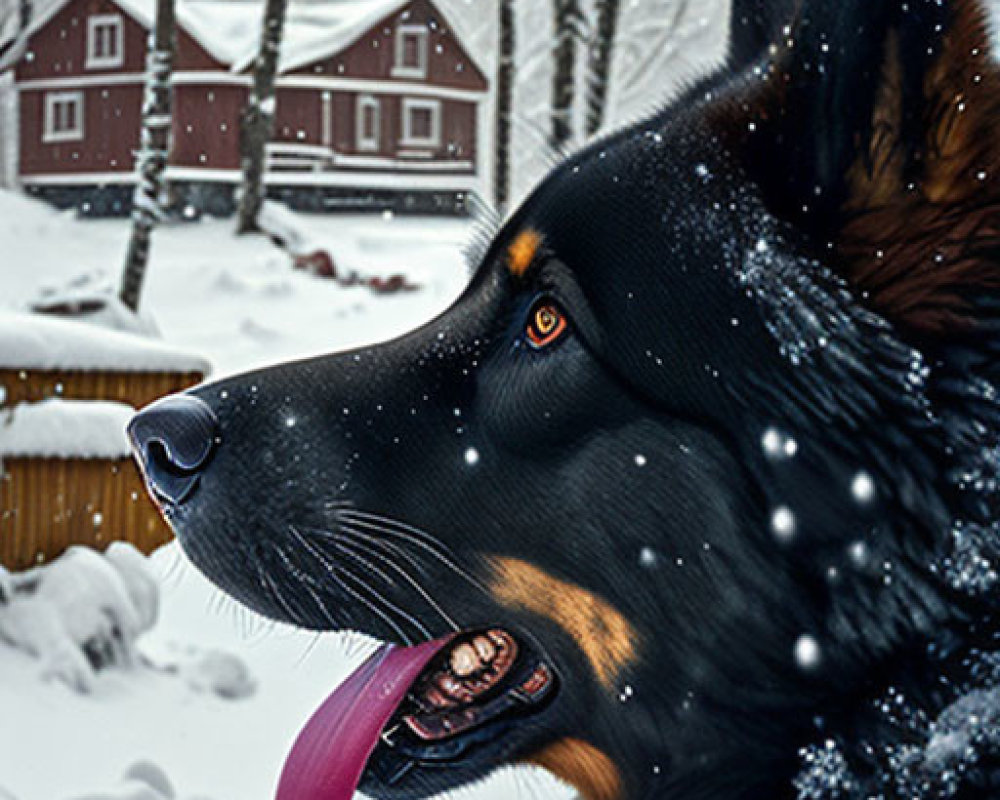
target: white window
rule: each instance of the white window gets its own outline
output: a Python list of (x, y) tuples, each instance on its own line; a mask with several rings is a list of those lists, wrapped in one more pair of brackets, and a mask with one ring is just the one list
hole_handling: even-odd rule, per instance
[(362, 95), (358, 97), (356, 113), (356, 137), (358, 150), (364, 152), (371, 152), (380, 150), (381, 128), (381, 105), (378, 99), (370, 95)]
[(440, 144), (441, 134), (441, 105), (439, 101), (413, 98), (403, 98), (402, 138), (401, 144), (405, 146), (424, 147), (435, 147)]
[(48, 92), (44, 98), (44, 119), (43, 142), (50, 143), (77, 141), (82, 140), (84, 135), (84, 122), (83, 118), (84, 106), (83, 91), (66, 91), (64, 92)]
[(87, 69), (104, 69), (121, 67), (124, 61), (123, 42), (123, 21), (120, 15), (108, 14), (89, 16), (87, 22), (87, 48), (85, 65)]
[(425, 26), (417, 25), (401, 25), (397, 27), (395, 39), (395, 63), (392, 74), (397, 77), (426, 78), (427, 74), (428, 54), (428, 31)]

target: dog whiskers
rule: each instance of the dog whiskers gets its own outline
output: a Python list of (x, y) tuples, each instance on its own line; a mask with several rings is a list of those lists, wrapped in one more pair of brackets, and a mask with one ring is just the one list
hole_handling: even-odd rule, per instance
[(355, 527), (392, 537), (420, 548), (457, 575), (484, 593), (489, 594), (485, 586), (468, 572), (454, 563), (446, 547), (426, 532), (405, 523), (382, 516), (353, 509), (346, 509), (338, 512), (338, 521), (342, 526), (345, 522)]
[(431, 535), (419, 529), (388, 517), (348, 506), (335, 511), (337, 521), (344, 519), (356, 522), (365, 522), (371, 525), (388, 526), (394, 526), (407, 534), (407, 537), (427, 548), (435, 550), (438, 555), (447, 555), (449, 551), (444, 545)]
[[(427, 603), (445, 622), (455, 633), (461, 630), (455, 621), (446, 613), (442, 607), (420, 583), (417, 579), (412, 576), (392, 559), (387, 553), (380, 551), (379, 547), (388, 544), (354, 530), (346, 524), (342, 529), (345, 536), (350, 535), (362, 541), (355, 541), (354, 545), (368, 553), (374, 558), (385, 564), (390, 569), (398, 573)], [(371, 545), (365, 545), (366, 540)]]
[[(406, 620), (416, 629), (421, 632), (424, 639), (428, 640), (432, 638), (430, 631), (417, 619), (404, 611), (380, 594), (368, 583), (364, 579), (357, 575), (345, 565), (340, 568), (344, 573), (362, 584), (368, 592), (379, 597), (384, 606), (391, 609), (400, 617)], [(348, 540), (342, 540), (330, 542), (338, 551), (367, 570), (372, 571), (381, 576), (391, 585), (396, 585), (383, 571), (371, 564), (369, 560), (357, 552), (356, 546)]]
[(282, 595), (278, 585), (268, 572), (262, 570), (260, 575), (268, 588), (268, 592), (272, 598), (282, 609), (287, 615), (290, 622), (300, 618), (300, 614), (294, 610)]
[[(335, 629), (340, 627), (340, 625), (323, 601), (306, 580), (298, 580), (297, 583), (301, 588), (305, 590), (319, 610), (322, 615), (331, 625)], [(298, 578), (301, 572), (291, 562), (285, 554), (279, 548), (275, 547), (275, 550), (279, 558), (292, 576)]]
[[(361, 555), (357, 551), (350, 548), (351, 541), (335, 534), (329, 534), (322, 537), (324, 541), (330, 544), (339, 552), (360, 565), (364, 569), (381, 579), (386, 585), (395, 586), (396, 582), (383, 570)], [(311, 529), (309, 533), (315, 533)]]
[[(376, 591), (348, 571), (340, 569), (332, 563), (292, 525), (289, 529), (293, 536), (313, 558), (317, 560), (327, 573), (343, 591), (367, 608), (384, 622), (406, 645), (412, 645), (413, 641), (392, 617), (389, 609), (396, 610), (405, 617), (409, 616), (397, 609)], [(344, 579), (349, 577), (358, 582), (368, 591), (372, 594), (372, 599), (367, 598), (358, 591), (349, 586)], [(378, 606), (378, 602), (385, 604), (386, 610)]]

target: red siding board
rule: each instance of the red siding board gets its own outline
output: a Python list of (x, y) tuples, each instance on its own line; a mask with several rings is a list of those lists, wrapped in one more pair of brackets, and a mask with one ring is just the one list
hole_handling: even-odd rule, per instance
[(45, 90), (22, 91), (20, 98), (21, 117), (20, 134), (20, 167), (22, 175), (130, 171), (134, 165), (134, 154), (139, 142), (142, 88), (137, 84), (124, 86), (94, 87), (83, 89), (84, 114), (83, 139), (71, 142), (43, 143)]
[(228, 70), (227, 66), (213, 57), (185, 31), (182, 29), (178, 32), (175, 70), (207, 71), (220, 70)]
[(395, 62), (395, 31), (399, 24), (425, 25), (428, 29), (428, 64), (427, 77), (418, 81), (444, 87), (471, 90), (486, 90), (487, 81), (447, 26), (444, 18), (428, 0), (415, 0), (411, 4), (377, 25), (340, 53), (294, 71), (289, 74), (318, 75), (413, 82), (414, 78), (396, 77), (392, 75)]
[(322, 130), (322, 91), (307, 89), (282, 89), (278, 92), (273, 141), (286, 143), (321, 144)]
[(235, 170), (239, 168), (239, 116), (246, 101), (247, 91), (244, 87), (228, 85), (184, 85), (174, 88), (175, 113), (171, 163), (177, 166)]

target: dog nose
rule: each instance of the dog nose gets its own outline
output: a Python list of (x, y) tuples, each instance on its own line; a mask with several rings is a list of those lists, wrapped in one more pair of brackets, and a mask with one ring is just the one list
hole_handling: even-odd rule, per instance
[(135, 416), (128, 425), (128, 435), (150, 488), (160, 499), (174, 505), (179, 505), (190, 497), (220, 441), (218, 420), (209, 406), (198, 398), (188, 395), (175, 395), (156, 402)]

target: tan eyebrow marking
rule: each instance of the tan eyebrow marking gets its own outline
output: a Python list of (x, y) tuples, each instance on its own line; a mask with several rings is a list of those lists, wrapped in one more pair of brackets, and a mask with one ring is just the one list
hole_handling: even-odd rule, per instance
[(542, 244), (543, 238), (539, 232), (530, 228), (519, 233), (508, 247), (508, 268), (514, 277), (522, 277), (527, 271), (533, 262)]

